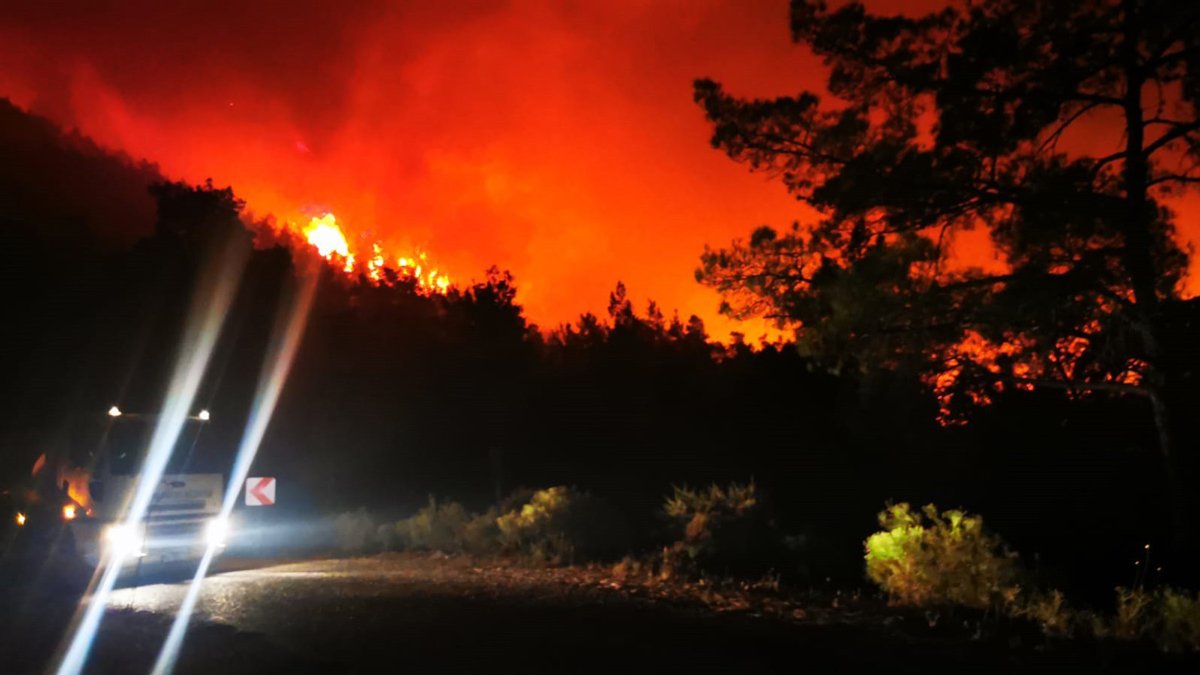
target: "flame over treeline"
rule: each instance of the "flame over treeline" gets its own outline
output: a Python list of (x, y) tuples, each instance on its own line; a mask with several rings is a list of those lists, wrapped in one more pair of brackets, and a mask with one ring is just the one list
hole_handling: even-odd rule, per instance
[(323, 258), (339, 266), (347, 274), (360, 273), (375, 281), (381, 281), (386, 270), (391, 269), (402, 279), (411, 279), (421, 291), (441, 294), (450, 288), (451, 282), (449, 277), (430, 264), (427, 253), (419, 250), (409, 255), (390, 256), (379, 242), (372, 242), (370, 255), (365, 257), (354, 251), (337, 222), (335, 214), (329, 212), (311, 218), (307, 225), (300, 227), (289, 221), (288, 229), (299, 232), (304, 238)]

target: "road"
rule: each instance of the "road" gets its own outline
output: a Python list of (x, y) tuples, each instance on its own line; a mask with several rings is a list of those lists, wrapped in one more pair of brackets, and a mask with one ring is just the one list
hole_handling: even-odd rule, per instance
[[(796, 669), (794, 646), (784, 626), (715, 615), (696, 609), (659, 607), (602, 588), (581, 586), (556, 574), (521, 568), (472, 568), (455, 560), (365, 559), (306, 562), (219, 574), (207, 580), (197, 610), (198, 620), (235, 627), (241, 635), (263, 635), (271, 658), (318, 672), (440, 671), (481, 672), (519, 668), (527, 672), (601, 672), (654, 664), (690, 669), (790, 672)], [(121, 589), (111, 598), (110, 607), (172, 616), (186, 589), (182, 583)], [(184, 653), (184, 668), (197, 651)]]
[[(715, 613), (702, 607), (638, 597), (565, 571), (507, 567), (476, 567), (468, 560), (409, 556), (311, 561), (221, 572), (206, 579), (177, 673), (355, 672), (621, 672), (651, 670), (674, 672), (822, 672), (886, 668), (890, 672), (1011, 672), (1028, 669), (1058, 671), (1068, 667), (1090, 672), (1113, 659), (1067, 650), (1046, 655), (1030, 649), (1015, 652), (997, 641), (920, 639), (850, 622), (783, 621), (744, 613)], [(89, 673), (147, 673), (187, 585), (174, 581), (117, 589), (90, 660)], [(44, 632), (23, 623), (4, 629), (0, 652), (13, 673), (43, 671), (54, 648)]]

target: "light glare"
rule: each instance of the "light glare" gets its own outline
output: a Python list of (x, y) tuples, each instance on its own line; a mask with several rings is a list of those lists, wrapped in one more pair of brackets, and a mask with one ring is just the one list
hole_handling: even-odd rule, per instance
[[(263, 367), (247, 427), (244, 432), (230, 475), (220, 515), (209, 527), (228, 528), (228, 518), (237, 500), (289, 372), (296, 351), (304, 331), (316, 286), (317, 274), (311, 271), (303, 280), (299, 294), (290, 308), (281, 308), (272, 335), (272, 343)], [(152, 669), (153, 675), (165, 675), (173, 670), (186, 634), (187, 627), (197, 602), (202, 585), (219, 545), (210, 538), (203, 556)]]
[[(237, 240), (231, 239), (223, 250), (205, 270), (198, 284), (183, 331), (183, 339), (162, 410), (152, 435), (124, 521), (126, 528), (140, 528), (191, 409), (244, 269), (248, 250)], [(75, 675), (83, 670), (114, 586), (126, 556), (115, 550), (102, 563), (72, 622), (69, 641), (57, 664), (56, 672), (60, 675)], [(109, 414), (115, 417), (121, 413), (114, 405)]]

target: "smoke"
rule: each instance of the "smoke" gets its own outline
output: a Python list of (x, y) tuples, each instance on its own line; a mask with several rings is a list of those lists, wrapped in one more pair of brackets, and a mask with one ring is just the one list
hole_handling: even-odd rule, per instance
[[(825, 73), (817, 58), (789, 42), (786, 0), (747, 2), (709, 0), (566, 2), (559, 0), (465, 0), (452, 3), (363, 1), (351, 2), (115, 1), (90, 3), (50, 2), (10, 3), (0, 27), (0, 94), (110, 146), (156, 162), (172, 178), (232, 185), (254, 213), (301, 222), (315, 211), (331, 211), (362, 248), (377, 239), (389, 250), (423, 249), (457, 281), (478, 277), (492, 263), (514, 271), (528, 315), (543, 325), (574, 319), (583, 310), (601, 311), (616, 280), (624, 280), (639, 305), (651, 297), (666, 307), (702, 316), (719, 337), (737, 324), (716, 318), (716, 295), (694, 283), (692, 273), (705, 243), (721, 245), (763, 223), (781, 226), (812, 215), (767, 177), (749, 173), (708, 146), (709, 127), (691, 100), (691, 81), (698, 76), (716, 77), (742, 96), (768, 96), (821, 88)], [(899, 3), (872, 3), (886, 11)]]
[(642, 2), (596, 3), (480, 0), (454, 3), (184, 2), (16, 3), (0, 26), (0, 94), (114, 148), (155, 161), (172, 178), (232, 184), (254, 213), (299, 221), (314, 210), (332, 210), (350, 235), (401, 251), (421, 247), (457, 280), (479, 277), (490, 263), (514, 270), (529, 314), (543, 325), (571, 319), (584, 310), (601, 311), (616, 280), (624, 280), (641, 303), (649, 298), (715, 322), (716, 296), (694, 284), (691, 274), (704, 243), (723, 243), (764, 222), (784, 224), (804, 214), (777, 184), (747, 172), (707, 146), (709, 129), (691, 100), (690, 81), (702, 74), (726, 79), (748, 94), (771, 95), (820, 84), (819, 64), (788, 41), (786, 3)]

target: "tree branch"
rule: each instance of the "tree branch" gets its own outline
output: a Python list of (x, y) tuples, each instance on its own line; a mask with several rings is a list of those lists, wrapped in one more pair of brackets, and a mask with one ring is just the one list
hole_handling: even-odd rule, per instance
[(1100, 391), (1149, 397), (1152, 393), (1148, 388), (1139, 386), (1115, 382), (1097, 382), (1093, 383), (1027, 378), (1010, 377), (1005, 379), (1018, 384), (1024, 384), (1038, 387), (1076, 391)]
[(1187, 184), (1200, 184), (1200, 176), (1195, 176), (1171, 174), (1166, 174), (1155, 178), (1147, 182), (1147, 188), (1167, 182), (1177, 182)]
[(1185, 136), (1193, 131), (1200, 130), (1200, 121), (1193, 121), (1188, 123), (1177, 125), (1165, 133), (1153, 142), (1143, 148), (1142, 153), (1147, 157), (1171, 142)]
[(1071, 115), (1056, 128), (1039, 147), (1038, 152), (1045, 150), (1049, 146), (1056, 147), (1058, 140), (1070, 125), (1089, 112), (1103, 104), (1103, 103), (1094, 101), (1083, 106), (1077, 111)]

